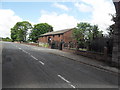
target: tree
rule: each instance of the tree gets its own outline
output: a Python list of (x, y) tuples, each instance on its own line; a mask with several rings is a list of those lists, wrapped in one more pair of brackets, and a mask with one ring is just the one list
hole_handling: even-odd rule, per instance
[(53, 31), (53, 27), (50, 25), (46, 23), (42, 23), (34, 25), (33, 30), (32, 28), (31, 32), (29, 36), (29, 40), (35, 42), (37, 41), (40, 35), (45, 33)]
[(86, 40), (90, 39), (91, 29), (91, 25), (88, 23), (80, 22), (82, 23), (78, 23), (77, 26), (73, 31), (73, 36), (77, 41), (80, 46), (80, 47), (84, 47), (85, 45)]
[(21, 21), (23, 22), (18, 22), (13, 26), (15, 27), (11, 28), (11, 39), (14, 41), (21, 41), (19, 42), (23, 41), (26, 41), (26, 38), (28, 29), (31, 29), (32, 27), (32, 25), (27, 21)]
[(73, 36), (77, 41), (81, 48), (82, 47), (88, 47), (90, 43), (91, 42), (96, 38), (102, 35), (102, 31), (99, 31), (99, 29), (97, 25), (91, 25), (88, 23), (80, 22), (82, 23), (78, 23), (77, 26), (73, 31)]
[[(112, 40), (114, 32), (115, 27), (115, 23), (111, 25), (107, 28), (109, 36)], [(111, 13), (112, 18), (111, 21), (115, 22), (116, 20), (116, 15), (112, 15)]]
[[(114, 23), (107, 28), (108, 33), (108, 37), (107, 44), (106, 45), (108, 49), (108, 53), (111, 54), (112, 54), (113, 46), (113, 39), (114, 35), (115, 23)], [(111, 13), (112, 18), (111, 21), (116, 22), (116, 15), (112, 15)]]
[(113, 37), (114, 32), (115, 24), (110, 25), (107, 29), (108, 31), (108, 33), (110, 38), (114, 38)]

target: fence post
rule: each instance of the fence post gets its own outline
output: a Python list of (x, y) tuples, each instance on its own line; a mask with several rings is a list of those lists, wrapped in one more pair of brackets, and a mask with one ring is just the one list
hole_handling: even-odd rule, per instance
[(79, 45), (80, 44), (76, 43), (76, 48), (77, 52), (79, 49)]
[(68, 43), (68, 51), (70, 48), (70, 43)]

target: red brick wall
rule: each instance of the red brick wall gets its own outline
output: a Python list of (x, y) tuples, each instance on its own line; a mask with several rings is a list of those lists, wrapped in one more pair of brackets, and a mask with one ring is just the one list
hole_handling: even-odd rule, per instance
[(59, 42), (63, 39), (63, 35), (54, 35), (54, 36), (53, 40)]
[(69, 43), (71, 41), (73, 41), (72, 34), (72, 30), (69, 31), (68, 30), (65, 34), (64, 32), (64, 42)]
[(47, 37), (45, 35), (44, 37), (40, 37), (38, 41), (40, 42), (47, 43)]
[(52, 40), (60, 42), (62, 40), (66, 43), (71, 42), (69, 41), (73, 41), (72, 34), (72, 30), (70, 30), (66, 32), (62, 35), (62, 33), (60, 36), (58, 35), (51, 36), (53, 35), (49, 36), (47, 36), (41, 37), (39, 38), (39, 42), (47, 43), (48, 42), (48, 38), (51, 37)]

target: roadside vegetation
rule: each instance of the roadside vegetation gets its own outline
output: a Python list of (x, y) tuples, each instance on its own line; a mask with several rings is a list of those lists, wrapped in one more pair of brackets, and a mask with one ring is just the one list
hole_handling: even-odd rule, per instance
[(38, 24), (34, 25), (34, 26), (31, 30), (31, 31), (29, 35), (29, 41), (36, 42), (37, 42), (38, 39), (40, 35), (45, 33), (53, 31), (53, 27), (50, 25), (46, 23), (42, 23)]
[(48, 48), (49, 46), (49, 44), (47, 43), (39, 43), (40, 48), (41, 47), (45, 47)]
[[(103, 34), (103, 30), (100, 30), (97, 25), (91, 25), (90, 23), (86, 23), (83, 22), (79, 23), (78, 23), (76, 27), (73, 31), (73, 38), (77, 41), (77, 45), (76, 49), (79, 50), (81, 49), (89, 51), (99, 52), (103, 53), (104, 52), (104, 48), (107, 47), (107, 50), (108, 54), (112, 55), (110, 54), (112, 54), (113, 44), (113, 36), (114, 32), (115, 24), (110, 25), (107, 29), (108, 33), (109, 34), (104, 35), (106, 34)], [(115, 16), (112, 15), (112, 21), (115, 21)], [(71, 45), (72, 46), (75, 46), (73, 45), (72, 44), (71, 42)], [(73, 47), (70, 49), (75, 48)]]
[(2, 38), (2, 42), (3, 41), (11, 42), (13, 40), (8, 37), (5, 38)]
[(99, 30), (98, 26), (96, 25), (92, 25), (88, 23), (86, 23), (80, 22), (82, 23), (78, 23), (77, 26), (73, 31), (73, 36), (77, 42), (78, 44), (78, 48), (85, 48), (90, 49), (90, 47), (89, 47), (91, 42), (97, 38), (102, 37), (103, 37), (103, 33), (102, 35), (103, 32)]
[(15, 27), (11, 28), (11, 37), (12, 41), (26, 42), (25, 41), (27, 40), (26, 37), (28, 33), (28, 30), (31, 29), (32, 29), (32, 25), (27, 21), (21, 21), (23, 22), (18, 22), (13, 26)]
[[(32, 24), (27, 21), (21, 21), (23, 22), (18, 22), (14, 25), (15, 26), (11, 28), (11, 39), (14, 43), (14, 41), (21, 42), (37, 42), (38, 39), (40, 35), (45, 33), (53, 31), (53, 27), (50, 25), (46, 23), (40, 23), (33, 26), (31, 25)], [(28, 35), (28, 39), (27, 37)]]
[[(114, 31), (113, 33), (115, 27), (114, 24), (109, 26), (107, 29), (108, 30), (108, 34), (106, 35), (103, 34), (103, 30), (100, 30), (98, 27), (98, 25), (91, 25), (90, 23), (84, 22), (80, 22), (80, 24), (79, 22), (75, 28), (74, 28), (72, 36), (76, 41), (77, 43), (77, 47), (72, 44), (75, 44), (71, 42), (70, 44), (71, 48), (71, 49), (75, 50), (74, 49), (86, 51), (105, 52), (104, 51), (104, 47), (108, 47), (110, 51), (109, 50), (110, 55), (112, 53), (112, 49), (113, 35)], [(51, 32), (53, 31), (53, 27), (50, 25), (46, 23), (39, 23), (32, 26), (32, 24), (30, 22), (26, 21), (21, 21), (23, 22), (18, 22), (14, 25), (15, 26), (11, 28), (11, 39), (7, 37), (8, 38), (4, 38), (1, 40), (6, 41), (20, 42), (33, 43), (37, 43), (37, 41), (40, 35), (45, 34), (43, 33)], [(46, 47), (49, 47), (49, 45), (47, 44), (42, 44), (38, 46)], [(115, 21), (115, 16), (111, 16), (113, 17), (112, 20)]]

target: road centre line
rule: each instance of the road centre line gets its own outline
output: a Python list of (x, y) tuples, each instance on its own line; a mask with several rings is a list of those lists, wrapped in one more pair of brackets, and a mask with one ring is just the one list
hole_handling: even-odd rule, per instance
[(63, 77), (64, 76), (58, 75), (58, 77), (59, 77), (63, 80), (69, 84), (67, 85), (69, 85), (73, 88), (75, 88), (75, 86), (71, 84), (72, 83)]
[(41, 61), (38, 62), (41, 63), (43, 65), (45, 64)]
[(32, 58), (36, 60), (38, 60), (38, 59), (31, 55)]
[(30, 55), (31, 54), (21, 48), (18, 48), (21, 50), (26, 53)]
[[(38, 59), (26, 51), (21, 48), (18, 48), (21, 50), (26, 53), (30, 55), (33, 59), (38, 60)], [(41, 61), (38, 62), (41, 63), (43, 65), (45, 64)], [(17, 46), (16, 45), (16, 47), (17, 47)]]
[(57, 76), (59, 77), (63, 80), (68, 83), (72, 83), (71, 82), (67, 80), (63, 77), (60, 75)]
[[(59, 77), (64, 81), (68, 83), (68, 85), (69, 85), (73, 88), (77, 88), (75, 86), (71, 84), (72, 83), (63, 77), (64, 76), (58, 75), (58, 77)], [(38, 60), (38, 59), (26, 51), (21, 48), (20, 48), (15, 45), (15, 46), (24, 52), (30, 55), (33, 59)], [(41, 63), (43, 65), (45, 64), (41, 61), (38, 62)], [(45, 58), (40, 58), (43, 59)]]
[[(33, 59), (38, 60), (37, 58), (32, 55), (30, 55)], [(43, 65), (45, 64), (41, 61), (38, 62), (41, 63)], [(28, 54), (30, 54), (29, 52)]]
[[(30, 55), (31, 54), (26, 51), (20, 48), (19, 49), (26, 53)], [(38, 60), (38, 59), (31, 55), (32, 58), (36, 60)]]
[(22, 49), (23, 52), (28, 53), (27, 51), (23, 50)]
[(71, 84), (69, 85), (74, 88), (75, 88), (75, 86)]
[[(30, 55), (31, 54), (26, 51), (20, 48), (19, 49), (26, 53)], [(38, 60), (38, 59), (31, 55), (32, 58), (36, 60)]]

